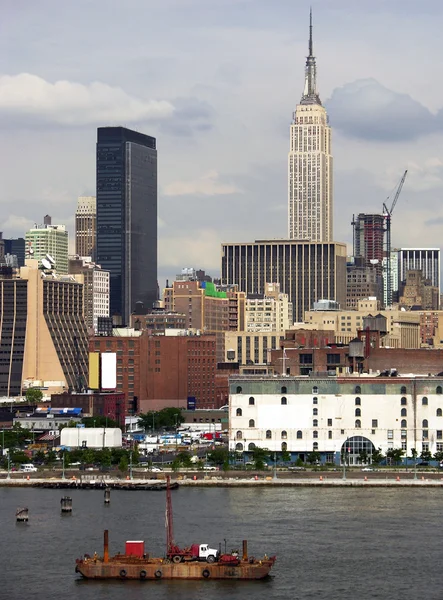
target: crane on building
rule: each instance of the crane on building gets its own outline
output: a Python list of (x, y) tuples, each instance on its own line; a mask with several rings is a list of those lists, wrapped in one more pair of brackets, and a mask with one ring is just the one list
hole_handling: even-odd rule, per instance
[(387, 205), (389, 198), (389, 196), (383, 204), (383, 216), (385, 217), (386, 227), (386, 295), (387, 297), (386, 306), (392, 306), (392, 292), (391, 269), (391, 217), (403, 187), (408, 172), (406, 169), (397, 187), (390, 209)]

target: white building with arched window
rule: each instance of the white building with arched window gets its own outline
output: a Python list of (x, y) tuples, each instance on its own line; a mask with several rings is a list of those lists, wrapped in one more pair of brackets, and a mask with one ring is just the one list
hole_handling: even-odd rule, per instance
[(371, 455), (374, 449), (380, 449), (385, 456), (388, 450), (401, 448), (409, 458), (413, 449), (419, 454), (429, 451), (433, 455), (437, 452), (443, 452), (443, 376), (412, 376), (384, 377), (369, 375), (353, 375), (340, 377), (311, 377), (237, 376), (230, 379), (230, 423), (229, 446), (231, 451), (250, 452), (256, 447), (267, 448), (271, 453), (286, 451), (290, 452), (292, 460), (300, 459), (306, 461), (309, 453), (316, 451), (320, 453), (322, 462), (340, 463), (346, 452), (346, 462), (351, 465), (371, 462)]

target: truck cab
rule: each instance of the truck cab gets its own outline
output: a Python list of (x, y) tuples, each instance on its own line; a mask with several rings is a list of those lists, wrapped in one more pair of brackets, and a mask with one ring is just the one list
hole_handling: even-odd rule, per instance
[(192, 546), (192, 555), (199, 560), (204, 561), (211, 562), (209, 563), (215, 562), (218, 558), (218, 550), (209, 548), (208, 544), (202, 544), (198, 545), (196, 544)]

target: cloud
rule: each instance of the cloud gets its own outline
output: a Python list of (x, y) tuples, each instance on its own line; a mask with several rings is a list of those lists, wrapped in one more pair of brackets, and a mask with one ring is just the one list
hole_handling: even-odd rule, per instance
[(0, 223), (1, 231), (6, 232), (5, 238), (13, 235), (23, 237), (25, 231), (29, 230), (34, 224), (34, 222), (26, 217), (13, 214), (9, 214), (5, 220)]
[(163, 192), (165, 196), (180, 196), (189, 195), (208, 196), (227, 195), (237, 193), (242, 193), (237, 186), (230, 184), (220, 182), (218, 173), (214, 169), (196, 180), (182, 181), (172, 182), (164, 187)]
[(166, 100), (147, 100), (128, 95), (124, 90), (97, 81), (86, 85), (65, 80), (61, 80), (51, 83), (40, 77), (27, 73), (23, 73), (13, 76), (5, 75), (0, 77), (0, 116), (14, 116), (66, 126), (86, 125), (102, 123), (133, 123), (142, 121), (167, 119), (173, 116), (176, 107)]
[(394, 142), (411, 141), (438, 131), (442, 131), (442, 119), (440, 114), (434, 115), (424, 106), (407, 94), (401, 94), (388, 89), (374, 79), (364, 79), (348, 83), (334, 90), (326, 105), (333, 127), (350, 137), (371, 141)]

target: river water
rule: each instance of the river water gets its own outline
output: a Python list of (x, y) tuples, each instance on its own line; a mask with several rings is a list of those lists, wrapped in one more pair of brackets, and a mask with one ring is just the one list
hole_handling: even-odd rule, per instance
[[(111, 491), (111, 506), (104, 506), (102, 491), (69, 491), (73, 501), (73, 515), (60, 515), (61, 490), (0, 488), (0, 600), (143, 600), (249, 600), (365, 599), (414, 600), (423, 596), (427, 600), (443, 600), (443, 574), (442, 559), (443, 539), (442, 490), (425, 489), (319, 488), (229, 489), (183, 488), (172, 492), (176, 542), (184, 546), (194, 542), (208, 542), (215, 547), (226, 538), (228, 550), (241, 547), (241, 539), (248, 538), (250, 555), (278, 554), (272, 579), (256, 582), (211, 581), (99, 582), (81, 580), (74, 572), (75, 559), (85, 553), (102, 553), (103, 528), (110, 529), (110, 549), (112, 554), (124, 549), (124, 540), (145, 539), (147, 551), (154, 555), (163, 555), (165, 544), (164, 512), (166, 496), (161, 492), (139, 492)], [(31, 518), (28, 524), (16, 524), (15, 511), (18, 506), (28, 506)]]

